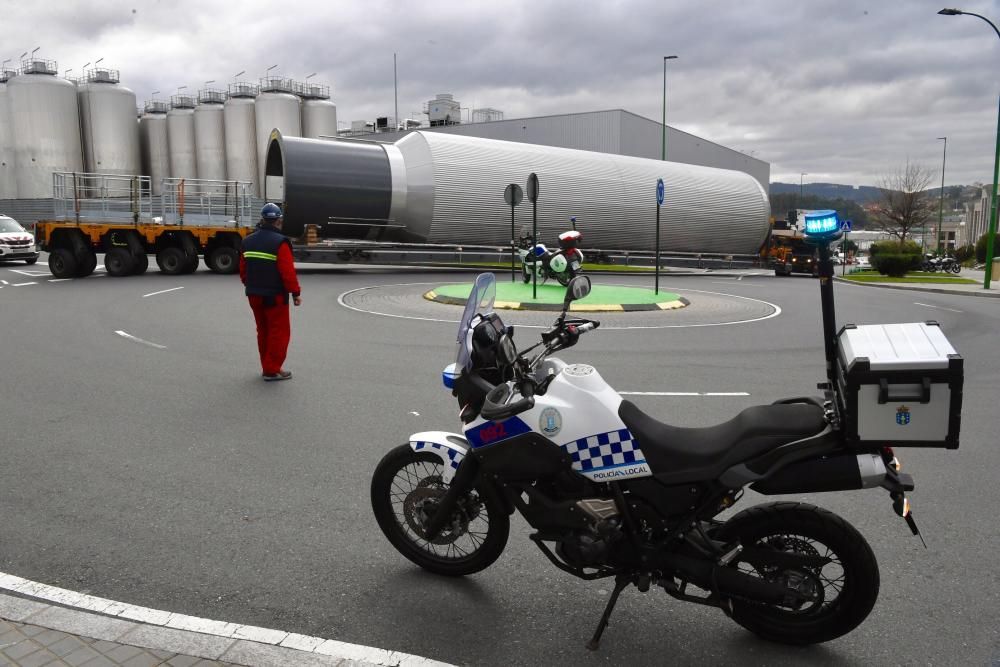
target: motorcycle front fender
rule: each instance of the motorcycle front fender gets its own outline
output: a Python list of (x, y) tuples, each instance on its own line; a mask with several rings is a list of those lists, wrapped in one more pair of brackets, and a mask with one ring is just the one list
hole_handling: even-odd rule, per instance
[(440, 431), (418, 432), (409, 437), (409, 446), (416, 452), (427, 451), (437, 456), (441, 459), (443, 466), (442, 480), (450, 484), (460, 464), (471, 447), (467, 440), (462, 436), (454, 433)]

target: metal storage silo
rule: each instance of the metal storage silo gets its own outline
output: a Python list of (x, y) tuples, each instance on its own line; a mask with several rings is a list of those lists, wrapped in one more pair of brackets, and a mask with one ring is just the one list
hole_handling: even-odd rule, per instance
[(7, 81), (7, 96), (11, 118), (17, 191), (18, 198), (52, 198), (53, 171), (83, 171), (83, 155), (80, 134), (80, 124), (76, 88), (73, 83), (57, 77), (57, 65), (56, 61), (32, 60), (23, 63), (22, 74)]
[(302, 99), (302, 136), (306, 138), (337, 137), (337, 107), (330, 99), (330, 90), (328, 86), (306, 83), (300, 87), (300, 95)]
[[(393, 144), (349, 141), (322, 141), (274, 135), (266, 164), (268, 178), (281, 181), (287, 205), (283, 231), (293, 237), (302, 234), (306, 223), (321, 222), (320, 236), (460, 244), (507, 245), (510, 241), (510, 209), (503, 200), (503, 190), (508, 183), (523, 183), (532, 171), (539, 177), (538, 227), (540, 240), (551, 244), (565, 228), (570, 215), (577, 216), (585, 247), (649, 251), (655, 248), (655, 186), (658, 178), (665, 180), (666, 196), (661, 215), (661, 249), (683, 252), (757, 253), (768, 232), (769, 202), (758, 180), (743, 172), (625, 156), (416, 130)], [(531, 205), (518, 207), (516, 225), (531, 224)]]
[(119, 71), (111, 69), (90, 69), (85, 74), (85, 82), (78, 86), (77, 97), (79, 103), (85, 171), (93, 173), (134, 175), (139, 173), (141, 161), (136, 113), (136, 100), (134, 92), (119, 84)]
[(169, 146), (167, 128), (167, 116), (169, 108), (167, 103), (153, 100), (145, 103), (144, 113), (139, 122), (142, 163), (142, 173), (150, 177), (152, 195), (158, 195), (162, 194), (162, 180), (170, 177), (170, 169)]
[[(299, 98), (293, 94), (295, 87), (291, 80), (280, 78), (261, 79), (260, 93), (256, 99), (255, 109), (257, 138), (258, 178), (262, 197), (269, 200), (278, 201), (284, 200), (281, 192), (270, 187), (265, 178), (264, 169), (266, 155), (272, 130), (278, 129), (283, 136), (301, 137), (301, 122)], [(280, 181), (274, 181), (275, 185), (280, 186)]]
[(194, 113), (195, 101), (192, 96), (184, 95), (173, 95), (171, 99), (171, 108), (167, 115), (168, 144), (169, 148), (170, 176), (174, 178), (198, 178), (194, 126)]
[(7, 81), (17, 74), (15, 72), (0, 68), (0, 199), (17, 199), (17, 185), (14, 158), (13, 133), (11, 125), (12, 121), (8, 102), (7, 89)]
[(198, 104), (194, 110), (194, 125), (197, 171), (199, 179), (226, 180), (226, 164), (223, 107), (225, 96), (221, 90), (205, 89), (198, 92)]
[(229, 85), (229, 94), (223, 108), (224, 118), (225, 150), (227, 179), (252, 183), (252, 196), (260, 196), (257, 151), (257, 141), (255, 115), (255, 99), (257, 95), (257, 86), (239, 82)]

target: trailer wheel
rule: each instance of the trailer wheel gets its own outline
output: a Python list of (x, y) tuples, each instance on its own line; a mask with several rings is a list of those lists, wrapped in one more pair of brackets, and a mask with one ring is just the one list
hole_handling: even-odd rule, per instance
[(171, 246), (161, 249), (156, 256), (156, 261), (160, 271), (168, 275), (177, 275), (182, 274), (187, 262), (187, 259), (183, 251), (179, 247)]
[(116, 247), (107, 251), (104, 264), (108, 275), (115, 277), (121, 277), (129, 275), (133, 270), (135, 265), (131, 253), (124, 248)]
[(219, 246), (212, 250), (206, 257), (206, 264), (211, 271), (221, 274), (231, 274), (236, 273), (238, 269), (239, 253), (235, 248), (228, 246)]
[(97, 266), (97, 256), (92, 250), (88, 249), (74, 256), (77, 261), (77, 269), (74, 276), (81, 278), (91, 275)]
[(57, 278), (61, 279), (74, 277), (76, 273), (78, 265), (77, 259), (71, 250), (67, 248), (58, 248), (50, 252), (48, 260), (48, 265), (51, 273)]
[(133, 254), (132, 257), (134, 262), (133, 275), (142, 275), (147, 271), (149, 264), (148, 256), (145, 252)]

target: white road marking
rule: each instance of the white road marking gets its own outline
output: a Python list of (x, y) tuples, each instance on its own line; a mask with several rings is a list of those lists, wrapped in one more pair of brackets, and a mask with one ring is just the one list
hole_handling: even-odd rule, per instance
[(35, 278), (40, 277), (44, 277), (52, 274), (47, 271), (42, 272), (37, 270), (28, 270), (10, 269), (11, 272), (26, 276)]
[(137, 337), (130, 334), (124, 331), (120, 330), (116, 330), (115, 333), (126, 339), (155, 348), (160, 349), (166, 349), (166, 346), (150, 342)]
[(24, 286), (34, 285), (38, 284), (36, 280), (31, 282), (16, 283), (11, 286), (13, 286), (17, 287)]
[(55, 282), (60, 282), (74, 280), (73, 278), (66, 278), (62, 279), (50, 279), (46, 282), (54, 283)]
[(144, 298), (165, 293), (183, 289), (185, 287), (181, 286), (177, 287), (159, 291), (143, 295), (142, 299)]
[(419, 412), (414, 411), (410, 411), (409, 414), (417, 416), (421, 416), (419, 414)]
[(378, 665), (395, 665), (410, 667), (448, 667), (445, 663), (410, 654), (318, 637), (312, 637), (279, 630), (219, 621), (134, 605), (43, 584), (0, 572), (0, 589), (36, 599), (75, 609), (157, 626), (198, 632), (230, 639), (245, 639), (259, 643), (295, 649), (326, 656), (332, 656), (354, 662)]
[(686, 397), (696, 396), (717, 397), (749, 396), (750, 394), (746, 392), (672, 392), (650, 391), (620, 391), (619, 394), (624, 395), (659, 396), (670, 396), (675, 397), (679, 396)]
[(935, 305), (917, 302), (914, 302), (914, 305), (922, 306), (944, 310), (957, 313), (962, 313), (965, 311)]
[[(781, 316), (782, 309), (776, 304), (759, 299), (738, 295), (701, 290), (681, 289), (685, 293), (700, 293), (733, 298), (762, 303), (774, 309), (772, 313), (768, 315), (750, 319), (727, 322), (665, 325), (631, 326), (616, 327), (612, 326), (601, 326), (604, 331), (671, 329), (676, 328), (694, 328), (724, 326), (753, 323)], [(396, 314), (364, 309), (349, 305), (343, 300), (349, 295), (367, 290), (388, 287), (423, 285), (440, 285), (440, 283), (403, 283), (405, 284), (376, 285), (350, 290), (339, 295), (337, 299), (338, 304), (351, 310), (362, 313), (401, 319), (435, 322), (454, 324), (460, 320), (423, 317)], [(548, 326), (520, 324), (518, 328), (548, 329)], [(624, 286), (635, 287), (633, 284)]]
[(1, 283), (4, 285), (9, 285), (10, 283), (8, 281), (4, 280), (0, 280), (0, 284)]

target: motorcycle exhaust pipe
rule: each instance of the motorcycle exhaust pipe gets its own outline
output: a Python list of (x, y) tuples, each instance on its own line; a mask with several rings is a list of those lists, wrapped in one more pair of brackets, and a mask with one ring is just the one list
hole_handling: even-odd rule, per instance
[(762, 602), (776, 604), (785, 604), (798, 598), (805, 600), (799, 593), (783, 585), (772, 583), (729, 567), (720, 566), (710, 561), (702, 560), (677, 554), (667, 554), (664, 559), (665, 564), (674, 569), (681, 579), (685, 579), (705, 590), (717, 589), (722, 594), (739, 596)]
[(768, 478), (752, 483), (749, 488), (766, 495), (840, 491), (879, 487), (888, 472), (880, 455), (866, 454), (857, 455), (845, 454), (797, 462), (784, 467)]

